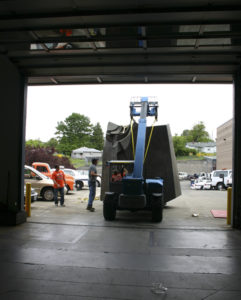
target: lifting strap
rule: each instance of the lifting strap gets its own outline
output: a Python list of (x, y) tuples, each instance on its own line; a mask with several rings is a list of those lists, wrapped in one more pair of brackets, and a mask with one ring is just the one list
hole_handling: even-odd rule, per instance
[(144, 160), (143, 162), (144, 164), (147, 155), (150, 143), (153, 131), (155, 122), (156, 122), (156, 119), (155, 119), (152, 125), (151, 131), (149, 137), (147, 146), (146, 151), (144, 156)]
[(134, 160), (135, 158), (135, 147), (134, 142), (133, 127), (133, 119), (131, 119), (131, 130), (132, 144), (133, 158)]

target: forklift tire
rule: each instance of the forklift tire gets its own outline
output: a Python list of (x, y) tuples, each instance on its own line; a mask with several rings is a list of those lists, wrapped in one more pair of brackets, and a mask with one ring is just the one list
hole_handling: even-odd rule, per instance
[(105, 197), (103, 205), (103, 214), (106, 221), (111, 221), (115, 220), (116, 214), (116, 205), (114, 197), (106, 196)]
[(156, 198), (158, 199), (153, 199), (152, 206), (152, 222), (161, 222), (163, 217), (163, 206), (162, 199), (160, 199)]

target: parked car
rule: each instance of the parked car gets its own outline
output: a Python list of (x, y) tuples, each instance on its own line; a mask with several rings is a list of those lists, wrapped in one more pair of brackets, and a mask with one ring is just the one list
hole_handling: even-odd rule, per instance
[[(36, 192), (34, 188), (31, 187), (31, 203), (37, 201), (38, 197), (38, 193)], [(25, 203), (26, 191), (26, 185), (24, 185), (24, 201)]]
[(185, 172), (178, 172), (179, 180), (184, 180), (188, 179), (188, 174)]
[(232, 170), (216, 170), (211, 173), (212, 188), (219, 190), (222, 190), (228, 187), (227, 184), (227, 179), (231, 179), (232, 177)]
[[(88, 172), (90, 171), (86, 170), (76, 170), (64, 168), (65, 169), (61, 169), (66, 173), (64, 174), (68, 174), (74, 177), (75, 181), (75, 186), (77, 190), (80, 190), (84, 187), (88, 187), (88, 183), (89, 177)], [(100, 187), (101, 183), (101, 178), (98, 176), (96, 180), (97, 186)]]
[[(87, 179), (88, 182), (89, 176), (89, 171), (87, 170), (76, 170), (81, 177)], [(99, 176), (97, 176), (96, 181), (98, 187), (102, 186), (101, 185), (101, 177)]]
[(63, 173), (73, 176), (75, 181), (75, 186), (77, 190), (81, 190), (84, 186), (87, 187), (88, 187), (88, 176), (82, 175), (76, 170), (64, 168), (65, 169), (61, 169), (65, 172)]
[(193, 181), (198, 178), (198, 176), (195, 172), (195, 174), (188, 174), (187, 179), (188, 180), (193, 180)]
[[(39, 198), (40, 196), (43, 200), (52, 201), (53, 201), (54, 197), (53, 180), (48, 177), (44, 175), (40, 172), (33, 168), (25, 165), (24, 170), (24, 183), (26, 186), (26, 183), (30, 183), (32, 188), (34, 188), (38, 195)], [(67, 193), (67, 189), (65, 187), (65, 194)]]
[(199, 179), (195, 179), (194, 181), (191, 185), (191, 189), (203, 190), (208, 189), (208, 190), (211, 189), (211, 180), (207, 178), (197, 178)]
[[(32, 162), (32, 167), (40, 172), (51, 179), (52, 175), (53, 172), (50, 167), (48, 163), (38, 162), (34, 162), (33, 164)], [(73, 176), (66, 174), (66, 181), (67, 187), (66, 185), (67, 190), (67, 194), (69, 190), (74, 190), (74, 185), (75, 181), (73, 177)]]

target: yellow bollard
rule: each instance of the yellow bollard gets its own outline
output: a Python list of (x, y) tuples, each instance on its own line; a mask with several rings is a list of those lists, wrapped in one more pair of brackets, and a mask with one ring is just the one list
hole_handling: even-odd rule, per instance
[(231, 209), (232, 193), (232, 187), (229, 187), (227, 190), (227, 224), (230, 225), (231, 223)]
[(31, 217), (31, 184), (29, 183), (26, 184), (26, 189), (25, 204), (25, 210), (27, 214), (27, 217)]

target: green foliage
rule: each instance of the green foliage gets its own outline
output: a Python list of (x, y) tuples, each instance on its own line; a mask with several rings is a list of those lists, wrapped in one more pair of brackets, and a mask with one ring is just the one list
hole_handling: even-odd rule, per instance
[(90, 136), (92, 132), (93, 128), (88, 117), (77, 113), (73, 113), (68, 117), (64, 121), (58, 122), (56, 134), (59, 142), (57, 149), (60, 153), (63, 153), (70, 156), (72, 150), (78, 148), (85, 146), (90, 147)]
[(186, 130), (188, 129), (184, 130), (183, 131), (181, 135), (182, 136), (186, 137), (189, 136), (190, 136), (190, 130)]
[(47, 163), (53, 168), (56, 164), (60, 165), (64, 165), (67, 168), (74, 168), (68, 158), (63, 156), (55, 155), (55, 150), (54, 148), (44, 147), (38, 147), (26, 146), (25, 149), (25, 162), (26, 164), (31, 166), (33, 162), (42, 162)]
[(56, 148), (58, 145), (58, 140), (54, 138), (52, 138), (47, 142), (45, 144), (46, 147), (51, 147)]
[(103, 150), (104, 143), (103, 132), (101, 127), (99, 123), (98, 123), (93, 127), (93, 131), (92, 134), (90, 138), (90, 143), (91, 141), (92, 148), (94, 148), (98, 150)]
[(210, 142), (212, 141), (209, 136), (208, 132), (205, 130), (205, 126), (203, 122), (202, 122), (195, 124), (191, 130), (184, 130), (182, 134), (182, 136), (186, 137), (186, 141), (189, 142)]
[(41, 140), (37, 139), (38, 140), (33, 140), (31, 139), (26, 141), (25, 146), (27, 147), (42, 148), (40, 147), (56, 148), (58, 144), (58, 143), (57, 139), (53, 138), (52, 138), (47, 142), (42, 142)]
[(192, 156), (188, 155), (189, 156), (179, 156), (175, 159), (180, 160), (203, 160), (204, 158), (204, 156), (195, 156), (197, 155)]
[(89, 118), (83, 115), (77, 113), (73, 113), (68, 117), (64, 121), (58, 122), (56, 129), (56, 133), (57, 138), (52, 138), (46, 143), (39, 140), (30, 140), (26, 141), (26, 147), (41, 148), (43, 147), (48, 148), (53, 148), (59, 153), (70, 156), (72, 151), (73, 150), (82, 147), (94, 148), (99, 150), (103, 149), (104, 140), (102, 128), (98, 122), (94, 127), (91, 123)]
[(45, 145), (46, 144), (38, 139), (36, 140), (29, 139), (31, 140), (26, 141), (25, 145), (31, 147), (44, 147)]
[(181, 136), (179, 136), (175, 135), (173, 138), (173, 142), (175, 153), (176, 156), (180, 156), (195, 155), (198, 153), (195, 149), (189, 149), (184, 146), (189, 142), (208, 142), (212, 141), (209, 137), (209, 133), (205, 130), (205, 126), (203, 122), (199, 123), (194, 125), (192, 129), (190, 130), (187, 129), (182, 132)]
[(177, 156), (185, 156), (190, 154), (194, 155), (196, 154), (196, 150), (194, 149), (189, 149), (185, 147), (186, 143), (187, 142), (186, 137), (182, 136), (177, 136), (176, 134), (173, 138), (173, 142), (175, 154)]
[(75, 158), (71, 158), (71, 156), (69, 159), (72, 165), (77, 169), (86, 165), (86, 161), (82, 159)]

